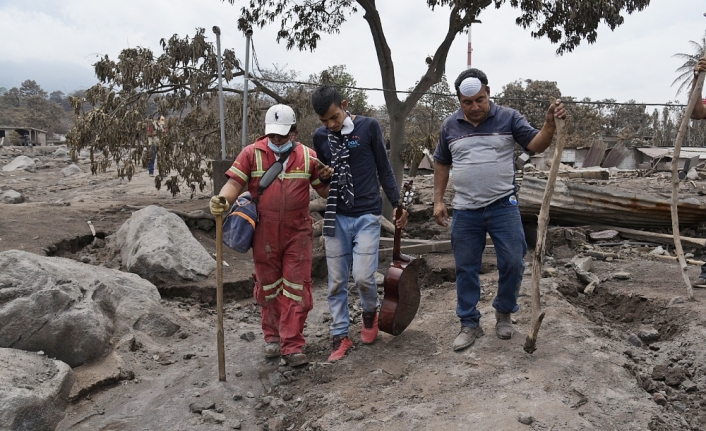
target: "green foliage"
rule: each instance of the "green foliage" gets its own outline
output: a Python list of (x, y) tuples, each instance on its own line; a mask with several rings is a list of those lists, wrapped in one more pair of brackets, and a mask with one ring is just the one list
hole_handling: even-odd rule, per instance
[(367, 101), (367, 95), (365, 91), (349, 88), (357, 86), (357, 82), (351, 74), (346, 71), (346, 65), (336, 65), (330, 67), (316, 75), (310, 75), (309, 81), (318, 85), (329, 84), (338, 86), (343, 99), (348, 101), (348, 108), (351, 113), (362, 115), (370, 115), (371, 107)]
[[(545, 121), (546, 113), (551, 99), (561, 98), (562, 96), (556, 82), (549, 81), (532, 80), (528, 79), (523, 81), (517, 80), (504, 86), (501, 92), (495, 97), (499, 104), (512, 108), (523, 114), (534, 128), (541, 128)], [(537, 103), (536, 100), (546, 101), (546, 103)]]
[[(557, 54), (571, 52), (584, 40), (591, 44), (597, 40), (597, 29), (601, 23), (613, 30), (624, 23), (623, 13), (631, 14), (644, 9), (650, 4), (650, 0), (608, 0), (596, 1), (574, 0), (543, 0), (533, 1), (511, 0), (426, 0), (427, 5), (433, 10), (439, 7), (447, 7), (452, 11), (451, 16), (458, 22), (457, 33), (465, 30), (481, 11), (491, 6), (498, 8), (507, 3), (521, 12), (514, 22), (525, 29), (531, 29), (532, 38), (547, 38), (553, 43), (558, 43)], [(247, 3), (241, 9), (241, 16), (238, 21), (239, 29), (244, 30), (253, 26), (261, 28), (278, 21), (280, 28), (277, 34), (277, 41), (284, 41), (288, 50), (294, 47), (300, 50), (315, 50), (322, 34), (337, 34), (348, 16), (356, 13), (359, 6), (368, 11), (376, 8), (373, 0), (316, 0), (301, 2), (290, 0), (246, 0), (238, 3)], [(238, 0), (228, 0), (232, 5)]]
[(52, 100), (47, 99), (47, 92), (33, 80), (25, 80), (19, 88), (15, 87), (0, 92), (0, 124), (18, 127), (31, 127), (45, 131), (49, 134), (66, 132), (67, 126), (67, 116), (64, 110)]

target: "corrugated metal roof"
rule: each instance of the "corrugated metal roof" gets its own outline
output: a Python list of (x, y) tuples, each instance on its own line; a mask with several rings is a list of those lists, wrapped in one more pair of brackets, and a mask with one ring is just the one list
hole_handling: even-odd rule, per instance
[[(557, 180), (550, 207), (550, 222), (558, 224), (602, 224), (633, 228), (671, 228), (671, 199), (658, 198), (604, 187), (598, 187)], [(518, 194), (522, 217), (536, 219), (540, 209), (546, 185), (546, 180), (525, 176)], [(696, 224), (706, 219), (706, 206), (693, 199), (681, 200), (678, 205), (679, 222), (682, 227)]]
[[(668, 156), (672, 154), (674, 149), (673, 147), (639, 147), (641, 148), (636, 148), (638, 151), (652, 158), (656, 158), (661, 157)], [(680, 150), (680, 158), (690, 158), (698, 156), (702, 159), (706, 159), (706, 148), (698, 147), (682, 147)]]

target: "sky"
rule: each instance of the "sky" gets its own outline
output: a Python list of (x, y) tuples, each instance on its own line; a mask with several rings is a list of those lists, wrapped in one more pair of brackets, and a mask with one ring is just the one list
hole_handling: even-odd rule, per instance
[[(472, 27), (472, 65), (487, 73), (492, 94), (501, 91), (503, 86), (519, 79), (555, 81), (564, 95), (595, 100), (613, 98), (620, 102), (631, 100), (643, 103), (687, 102), (687, 94), (676, 95), (677, 85), (671, 86), (683, 61), (674, 57), (675, 53), (693, 53), (690, 41), (701, 41), (706, 29), (706, 3), (702, 0), (653, 0), (646, 10), (626, 16), (624, 24), (613, 31), (601, 24), (596, 43), (589, 45), (584, 41), (573, 52), (556, 55), (557, 46), (546, 39), (532, 39), (530, 32), (513, 23), (519, 12), (506, 4), (498, 10), (492, 8), (484, 10), (479, 17), (482, 22)], [(161, 54), (160, 38), (192, 36), (197, 27), (205, 28), (208, 38), (215, 43), (214, 25), (221, 27), (221, 49), (232, 48), (240, 59), (245, 57), (245, 36), (238, 31), (236, 23), (243, 0), (236, 0), (235, 5), (219, 0), (112, 0), (0, 0), (0, 87), (18, 87), (25, 79), (34, 79), (44, 90), (69, 92), (88, 88), (97, 82), (92, 67), (99, 56), (107, 55), (114, 60), (122, 49), (140, 46)], [(264, 68), (276, 67), (297, 71), (302, 80), (333, 65), (344, 64), (361, 87), (382, 87), (381, 80), (372, 38), (362, 12), (356, 12), (341, 26), (339, 34), (323, 35), (316, 52), (289, 50), (275, 41), (277, 25), (254, 30), (253, 41), (259, 65)], [(426, 70), (425, 58), (434, 52), (442, 39), (448, 22), (448, 9), (429, 10), (424, 0), (379, 0), (378, 7), (384, 30), (392, 52), (398, 89), (405, 90), (413, 86)], [(468, 35), (457, 36), (450, 50), (446, 67), (450, 83), (467, 67)], [(383, 105), (382, 92), (368, 92), (368, 101), (375, 105)]]

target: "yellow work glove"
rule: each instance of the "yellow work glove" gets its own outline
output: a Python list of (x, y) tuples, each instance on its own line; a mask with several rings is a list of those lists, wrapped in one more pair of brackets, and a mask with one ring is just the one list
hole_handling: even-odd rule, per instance
[(209, 204), (209, 208), (211, 213), (215, 216), (221, 215), (226, 212), (230, 209), (230, 205), (224, 197), (220, 195), (216, 195), (211, 198)]

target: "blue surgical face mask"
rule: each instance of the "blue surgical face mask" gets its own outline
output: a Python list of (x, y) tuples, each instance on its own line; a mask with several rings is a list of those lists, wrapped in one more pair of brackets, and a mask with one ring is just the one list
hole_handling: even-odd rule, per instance
[(292, 141), (290, 140), (280, 146), (278, 146), (274, 144), (268, 139), (268, 146), (271, 150), (277, 154), (280, 154), (289, 150), (292, 146)]

